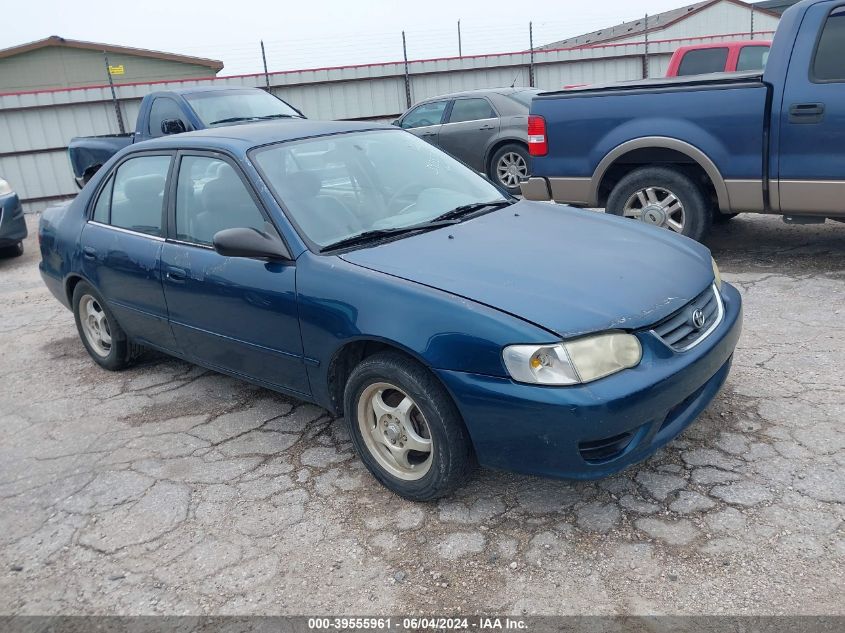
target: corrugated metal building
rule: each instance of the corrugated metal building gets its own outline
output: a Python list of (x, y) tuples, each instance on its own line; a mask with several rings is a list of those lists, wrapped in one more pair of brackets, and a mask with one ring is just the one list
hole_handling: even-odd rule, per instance
[(0, 92), (39, 90), (100, 85), (108, 81), (106, 55), (111, 76), (115, 82), (149, 82), (183, 78), (213, 77), (224, 67), (221, 61), (99, 43), (70, 40), (55, 36), (33, 42), (0, 50)]
[[(774, 31), (779, 21), (779, 13), (738, 0), (707, 0), (648, 17), (647, 25), (645, 18), (633, 21), (544, 45), (540, 49), (549, 49), (642, 41), (647, 34), (651, 41), (657, 40), (700, 37), (705, 36)], [(778, 0), (782, 4), (789, 0)]]

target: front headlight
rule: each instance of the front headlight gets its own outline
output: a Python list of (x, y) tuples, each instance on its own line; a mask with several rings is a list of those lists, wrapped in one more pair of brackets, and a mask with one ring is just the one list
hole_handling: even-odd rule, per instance
[(8, 195), (14, 193), (9, 183), (0, 177), (0, 195)]
[(715, 260), (711, 257), (712, 266), (714, 275), (714, 282), (718, 290), (721, 291), (722, 285), (722, 281), (719, 268)]
[(513, 379), (523, 383), (559, 386), (590, 382), (628, 368), (635, 367), (641, 361), (642, 349), (639, 341), (635, 336), (620, 332), (611, 332), (550, 345), (515, 345), (506, 347), (503, 352), (503, 358), (506, 368)]

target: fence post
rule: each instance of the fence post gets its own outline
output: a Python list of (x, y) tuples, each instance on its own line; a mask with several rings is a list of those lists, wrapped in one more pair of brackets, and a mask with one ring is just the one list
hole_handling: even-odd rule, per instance
[(533, 39), (533, 23), (529, 21), (529, 32), (530, 54), (529, 79), (529, 86), (534, 88), (535, 84), (534, 54)]
[(644, 20), (644, 44), (643, 67), (643, 78), (645, 79), (649, 78), (650, 71), (649, 62), (649, 41), (648, 18), (648, 14), (646, 14)]
[(120, 133), (125, 134), (126, 132), (124, 123), (118, 100), (117, 100), (115, 88), (112, 77), (109, 60), (106, 52), (104, 49), (103, 55), (113, 103), (118, 123)]
[(270, 87), (268, 69), (267, 62), (263, 40), (260, 40), (261, 51), (263, 63), (264, 72), (266, 87), (269, 93)]
[(461, 23), (460, 18), (457, 22), (458, 42), (458, 56), (462, 58), (462, 52), (461, 29)]
[(410, 108), (412, 104), (411, 95), (411, 91), (408, 60), (407, 53), (405, 32), (402, 30), (402, 39), (404, 63), (404, 77), (406, 97), (406, 107)]
[(754, 39), (755, 17), (754, 7), (753, 3), (750, 7), (751, 14), (750, 39), (752, 40)]

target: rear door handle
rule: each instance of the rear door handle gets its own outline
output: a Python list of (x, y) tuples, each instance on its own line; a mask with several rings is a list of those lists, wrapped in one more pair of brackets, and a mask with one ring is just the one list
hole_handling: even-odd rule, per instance
[(84, 258), (90, 260), (95, 260), (97, 255), (97, 251), (93, 247), (87, 246), (88, 247), (83, 247), (82, 252)]
[(822, 122), (825, 111), (825, 104), (821, 103), (807, 103), (803, 104), (794, 104), (789, 107), (789, 122), (799, 124), (812, 124)]
[(479, 130), (485, 131), (487, 130), (491, 130), (495, 129), (495, 126), (489, 125), (485, 125), (481, 127), (480, 126)]
[(184, 282), (187, 278), (187, 271), (181, 268), (170, 266), (166, 267), (166, 277), (171, 281), (178, 283)]
[(437, 132), (426, 132), (428, 133), (424, 133), (420, 136), (426, 137), (430, 137), (438, 135), (437, 134)]

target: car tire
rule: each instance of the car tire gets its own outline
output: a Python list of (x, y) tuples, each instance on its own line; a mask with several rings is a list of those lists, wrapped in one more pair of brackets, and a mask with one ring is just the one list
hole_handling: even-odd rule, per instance
[[(470, 439), (456, 406), (446, 389), (427, 369), (408, 357), (396, 352), (380, 352), (364, 359), (352, 372), (345, 386), (344, 409), (349, 432), (358, 455), (375, 478), (391, 491), (406, 499), (414, 501), (430, 501), (448, 494), (465, 481), (474, 461)], [(416, 451), (408, 447), (424, 447), (427, 440), (428, 450)]]
[(499, 186), (505, 188), (510, 194), (515, 195), (520, 193), (519, 180), (528, 178), (529, 156), (527, 148), (515, 143), (508, 143), (498, 149), (491, 158), (488, 173), (489, 177)]
[(101, 297), (88, 283), (80, 281), (74, 288), (72, 304), (77, 329), (82, 342), (91, 357), (102, 367), (111, 371), (118, 371), (130, 366), (140, 353), (141, 347), (131, 342), (113, 314)]
[(0, 257), (9, 258), (13, 258), (18, 257), (23, 255), (24, 251), (24, 245), (22, 241), (14, 245), (0, 249)]
[(616, 215), (642, 220), (647, 223), (672, 230), (700, 242), (709, 230), (712, 220), (712, 210), (701, 187), (691, 178), (681, 171), (666, 167), (649, 167), (641, 167), (623, 177), (610, 193), (606, 206), (606, 212)]

